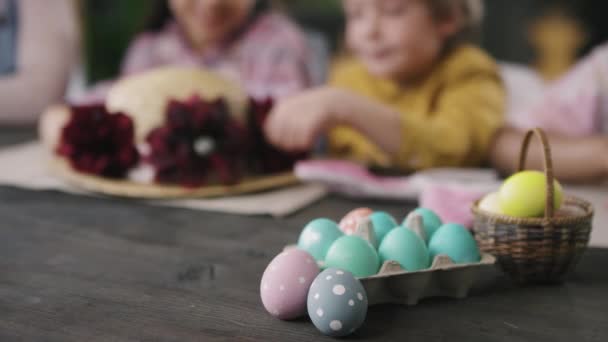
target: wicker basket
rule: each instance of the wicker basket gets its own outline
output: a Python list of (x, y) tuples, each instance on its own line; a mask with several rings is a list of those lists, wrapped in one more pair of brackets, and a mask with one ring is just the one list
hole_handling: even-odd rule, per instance
[(586, 201), (570, 196), (566, 196), (560, 212), (556, 213), (553, 206), (554, 180), (550, 147), (543, 131), (539, 128), (527, 132), (522, 145), (518, 170), (524, 170), (530, 140), (534, 135), (538, 137), (542, 144), (544, 156), (544, 170), (547, 181), (547, 189), (545, 214), (543, 218), (519, 218), (487, 212), (478, 207), (479, 201), (474, 203), (472, 210), (475, 217), (474, 226), (475, 237), (482, 251), (496, 256), (499, 265), (505, 272), (518, 282), (531, 283), (547, 283), (560, 282), (575, 266), (586, 249), (592, 227), (593, 207)]

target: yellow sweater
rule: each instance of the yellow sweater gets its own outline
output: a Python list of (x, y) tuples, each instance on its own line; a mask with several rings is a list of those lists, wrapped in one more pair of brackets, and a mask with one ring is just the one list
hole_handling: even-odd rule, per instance
[(437, 65), (433, 72), (416, 86), (404, 90), (396, 83), (375, 77), (368, 73), (362, 64), (351, 59), (339, 63), (333, 70), (330, 82), (333, 86), (346, 89), (378, 101), (392, 107), (401, 113), (402, 145), (399, 154), (392, 157), (383, 152), (379, 147), (358, 132), (348, 127), (338, 127), (332, 130), (329, 135), (330, 151), (335, 155), (367, 164), (411, 170), (445, 166), (475, 166), (480, 164), (486, 155), (488, 147), (495, 132), (502, 123), (505, 101), (505, 94), (496, 63), (487, 55), (478, 48), (471, 45), (463, 45), (450, 53)]

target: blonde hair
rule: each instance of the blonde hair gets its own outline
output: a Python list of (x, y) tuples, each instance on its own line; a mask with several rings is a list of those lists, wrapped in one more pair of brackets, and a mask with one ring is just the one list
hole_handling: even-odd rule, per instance
[(453, 46), (463, 42), (475, 40), (479, 32), (483, 18), (484, 11), (483, 2), (482, 0), (426, 0), (434, 16), (440, 20), (453, 16), (455, 11), (461, 11), (461, 15), (463, 16), (463, 24), (460, 30), (455, 33), (447, 42), (448, 45)]

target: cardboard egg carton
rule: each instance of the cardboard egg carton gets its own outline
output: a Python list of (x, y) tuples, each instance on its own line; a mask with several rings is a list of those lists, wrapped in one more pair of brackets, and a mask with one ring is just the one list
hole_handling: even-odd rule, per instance
[[(433, 297), (441, 297), (462, 298), (466, 297), (469, 291), (474, 285), (482, 268), (493, 267), (496, 261), (495, 257), (489, 254), (482, 254), (480, 261), (476, 263), (456, 264), (446, 255), (436, 255), (430, 268), (412, 272), (403, 269), (398, 262), (390, 260), (385, 261), (376, 275), (359, 279), (367, 292), (370, 305), (389, 303), (416, 305), (421, 299)], [(422, 216), (412, 212), (407, 219), (405, 224), (425, 241), (425, 231), (423, 227)], [(371, 220), (367, 219), (360, 221), (355, 234), (372, 243), (375, 237)]]
[(402, 269), (396, 261), (386, 261), (376, 275), (359, 279), (367, 292), (370, 305), (389, 303), (416, 305), (421, 299), (435, 297), (465, 298), (468, 294), (469, 290), (474, 286), (482, 267), (494, 266), (495, 259), (492, 255), (483, 254), (480, 262), (471, 264), (454, 264), (447, 255), (439, 255), (435, 257), (431, 268), (414, 272), (408, 272)]
[[(465, 298), (476, 282), (480, 274), (484, 269), (493, 267), (496, 261), (495, 257), (489, 254), (482, 254), (480, 261), (476, 263), (456, 264), (446, 255), (437, 255), (434, 259), (430, 268), (412, 272), (403, 269), (397, 261), (388, 260), (384, 262), (377, 274), (359, 279), (366, 290), (370, 305), (389, 303), (411, 305), (417, 304), (421, 299), (435, 297)], [(355, 234), (374, 245), (375, 236), (371, 220), (363, 219), (358, 224)], [(422, 216), (412, 212), (407, 218), (406, 225), (425, 241), (425, 232), (422, 221)], [(297, 247), (289, 246), (285, 249)], [(320, 267), (325, 266), (319, 262)]]

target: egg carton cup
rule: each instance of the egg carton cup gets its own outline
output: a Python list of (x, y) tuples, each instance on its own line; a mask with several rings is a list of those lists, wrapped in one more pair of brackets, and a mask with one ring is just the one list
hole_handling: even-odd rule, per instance
[[(415, 305), (422, 299), (436, 297), (444, 297), (461, 299), (466, 297), (477, 281), (481, 273), (486, 269), (494, 267), (496, 259), (492, 254), (483, 253), (479, 262), (475, 263), (455, 264), (448, 255), (438, 255), (434, 257), (430, 268), (411, 272), (406, 270), (396, 261), (388, 260), (383, 263), (378, 273), (372, 276), (359, 278), (368, 296), (369, 305), (392, 303), (392, 304)], [(360, 221), (354, 234), (368, 241), (373, 245), (375, 237), (372, 221), (366, 218)], [(416, 213), (411, 213), (406, 220), (406, 226), (412, 230), (424, 240), (425, 236), (425, 231), (423, 227), (422, 217)], [(319, 267), (323, 268), (323, 264), (319, 262)], [(289, 246), (286, 248), (293, 248), (296, 246)]]
[(436, 255), (430, 268), (421, 271), (409, 272), (403, 269), (397, 261), (386, 261), (382, 266), (378, 274), (360, 279), (367, 293), (370, 305), (390, 303), (409, 305), (415, 305), (422, 299), (436, 297), (465, 298), (477, 280), (482, 268), (493, 267), (496, 260), (491, 254), (482, 254), (481, 260), (477, 263), (463, 264), (456, 264), (446, 255)]

